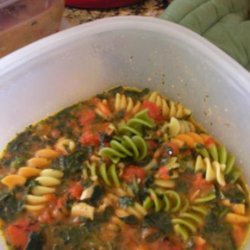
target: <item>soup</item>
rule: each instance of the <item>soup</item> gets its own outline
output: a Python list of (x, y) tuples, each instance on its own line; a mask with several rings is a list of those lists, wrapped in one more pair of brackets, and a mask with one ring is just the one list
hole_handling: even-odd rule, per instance
[(225, 250), (241, 249), (246, 238), (250, 220), (248, 190), (234, 156), (228, 149), (205, 131), (192, 117), (192, 112), (181, 104), (167, 99), (155, 91), (151, 92), (147, 89), (142, 90), (126, 87), (117, 87), (92, 98), (67, 108), (27, 128), (8, 144), (1, 157), (0, 166), (1, 181), (0, 206), (1, 227), (7, 243), (11, 249), (98, 249), (117, 249), (146, 250), (150, 249), (175, 250)]

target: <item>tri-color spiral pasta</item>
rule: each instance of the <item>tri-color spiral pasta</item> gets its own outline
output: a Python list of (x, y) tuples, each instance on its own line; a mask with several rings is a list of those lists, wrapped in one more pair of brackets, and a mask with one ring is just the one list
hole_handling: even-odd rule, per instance
[(156, 106), (161, 108), (161, 110), (163, 117), (167, 118), (170, 117), (183, 118), (191, 115), (191, 111), (183, 106), (182, 104), (176, 102), (170, 101), (167, 100), (158, 93), (157, 92), (153, 92), (149, 95), (148, 100), (151, 102), (155, 104), (156, 104)]
[(188, 211), (180, 213), (178, 216), (172, 219), (172, 222), (175, 233), (180, 236), (183, 240), (185, 242), (188, 240), (191, 234), (195, 234), (200, 226), (203, 224), (205, 216), (208, 214), (208, 210), (203, 206), (199, 205), (192, 205), (188, 210)]
[(139, 101), (134, 101), (131, 97), (127, 97), (126, 95), (118, 93), (116, 93), (115, 100), (114, 108), (115, 112), (124, 111), (132, 115), (136, 113), (140, 110), (142, 103)]
[(124, 136), (123, 136), (118, 140), (111, 140), (110, 145), (110, 147), (105, 147), (100, 150), (99, 154), (102, 156), (108, 157), (110, 159), (114, 162), (118, 162), (120, 158), (132, 157), (136, 160), (142, 160), (147, 154), (147, 146), (145, 140), (140, 136), (136, 135), (132, 137)]
[(188, 132), (190, 133), (180, 134), (178, 135), (172, 139), (170, 140), (174, 143), (180, 147), (186, 145), (191, 148), (193, 148), (197, 146), (198, 145), (204, 145), (207, 139), (211, 138), (211, 137), (204, 133), (200, 134), (193, 132)]
[(145, 141), (142, 136), (142, 130), (145, 126), (147, 128), (151, 128), (154, 126), (154, 122), (149, 118), (147, 114), (147, 110), (144, 110), (138, 113), (125, 124), (122, 124), (119, 128), (120, 133), (124, 135), (110, 141), (110, 146), (102, 148), (99, 152), (100, 155), (107, 157), (114, 162), (118, 162), (120, 158), (132, 157), (136, 160), (142, 160), (147, 154), (147, 145)]
[(99, 166), (97, 162), (88, 163), (90, 162), (86, 162), (86, 167), (87, 168), (83, 169), (83, 178), (86, 179), (90, 179), (95, 182), (102, 181), (105, 185), (114, 187), (118, 188), (121, 185), (120, 180), (120, 176), (122, 169), (121, 169), (117, 166), (114, 164), (108, 165), (104, 163), (101, 163)]
[(164, 211), (168, 212), (170, 211), (173, 213), (177, 212), (184, 209), (185, 210), (188, 204), (186, 200), (183, 201), (180, 196), (176, 191), (170, 190), (164, 192), (158, 193), (154, 190), (149, 188), (148, 193), (149, 191), (149, 196), (145, 199), (143, 203), (143, 207), (147, 210), (152, 208), (156, 211), (154, 212)]
[(205, 171), (205, 179), (210, 182), (216, 180), (220, 186), (225, 186), (225, 177), (224, 179), (225, 173), (225, 168), (226, 168), (225, 164), (220, 164), (219, 162), (215, 161), (212, 162), (208, 157), (203, 158), (199, 155), (200, 156), (197, 156), (195, 164), (195, 170), (196, 172), (202, 170), (200, 171)]
[(130, 119), (129, 119), (127, 123), (124, 123), (119, 126), (119, 129), (120, 133), (127, 135), (135, 135), (142, 136), (143, 134), (143, 130), (146, 129), (152, 129), (154, 126), (155, 125), (153, 120), (148, 116), (148, 111), (146, 110), (142, 110), (136, 114)]
[(26, 162), (26, 166), (18, 168), (17, 174), (14, 174), (8, 175), (1, 180), (1, 181), (4, 185), (8, 186), (9, 189), (12, 189), (17, 186), (21, 186), (24, 185), (27, 179), (35, 177), (39, 175), (41, 170), (42, 169), (46, 168), (50, 165), (52, 160), (53, 160), (59, 156), (59, 153), (55, 150), (49, 148), (43, 149), (36, 151), (35, 156), (31, 158)]
[(182, 134), (191, 132), (195, 132), (195, 127), (190, 121), (178, 119), (174, 117), (171, 117), (170, 122), (165, 123), (162, 127), (161, 130), (163, 133), (166, 132), (172, 137), (179, 135), (177, 134)]
[(62, 171), (48, 168), (41, 171), (40, 174), (35, 180), (38, 183), (31, 189), (30, 194), (26, 195), (26, 200), (25, 209), (30, 212), (37, 212), (44, 208), (44, 207), (49, 201), (49, 194), (54, 194), (56, 190), (56, 187), (61, 184), (61, 180), (63, 176), (63, 172)]
[(97, 114), (101, 117), (106, 120), (108, 120), (112, 117), (112, 113), (109, 106), (108, 101), (105, 99), (101, 100), (96, 101), (96, 106), (95, 110), (96, 114)]
[(147, 214), (147, 210), (139, 203), (138, 202), (134, 202), (134, 204), (125, 208), (121, 208), (117, 209), (115, 213), (119, 218), (131, 216), (131, 215), (138, 219), (138, 220), (142, 220), (146, 215)]
[(212, 159), (212, 160), (225, 165), (225, 174), (229, 174), (235, 167), (235, 156), (234, 156), (222, 145), (217, 145), (214, 143), (207, 148), (200, 146), (199, 145), (196, 149), (197, 153), (201, 154), (204, 157), (208, 157)]
[(74, 141), (70, 139), (63, 137), (62, 137), (56, 142), (55, 147), (55, 148), (58, 152), (62, 152), (65, 155), (67, 155), (71, 153), (75, 150), (76, 145)]

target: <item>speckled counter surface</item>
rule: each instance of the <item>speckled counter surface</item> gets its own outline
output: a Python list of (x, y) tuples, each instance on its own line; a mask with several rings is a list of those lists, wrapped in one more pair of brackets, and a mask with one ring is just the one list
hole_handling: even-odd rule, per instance
[(74, 26), (83, 23), (98, 19), (100, 18), (116, 16), (138, 15), (145, 16), (159, 16), (165, 9), (168, 5), (168, 0), (146, 0), (141, 3), (127, 7), (118, 8), (114, 9), (106, 10), (91, 10), (71, 8), (65, 8), (64, 17), (70, 24)]

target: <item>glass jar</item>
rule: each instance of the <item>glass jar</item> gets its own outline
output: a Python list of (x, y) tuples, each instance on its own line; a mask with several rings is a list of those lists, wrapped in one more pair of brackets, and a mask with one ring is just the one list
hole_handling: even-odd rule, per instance
[(60, 29), (61, 22), (64, 6), (64, 0), (0, 0), (0, 57), (1, 57), (36, 40), (54, 33)]

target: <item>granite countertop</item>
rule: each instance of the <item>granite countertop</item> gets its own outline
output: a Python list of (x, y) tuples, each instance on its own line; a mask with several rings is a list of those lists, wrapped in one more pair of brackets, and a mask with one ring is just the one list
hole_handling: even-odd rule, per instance
[(127, 7), (118, 8), (114, 9), (106, 10), (91, 10), (71, 8), (65, 8), (64, 15), (64, 19), (68, 21), (70, 24), (74, 26), (79, 24), (106, 17), (119, 16), (135, 15), (148, 16), (158, 16), (164, 11), (168, 4), (168, 0), (146, 0), (141, 3)]

